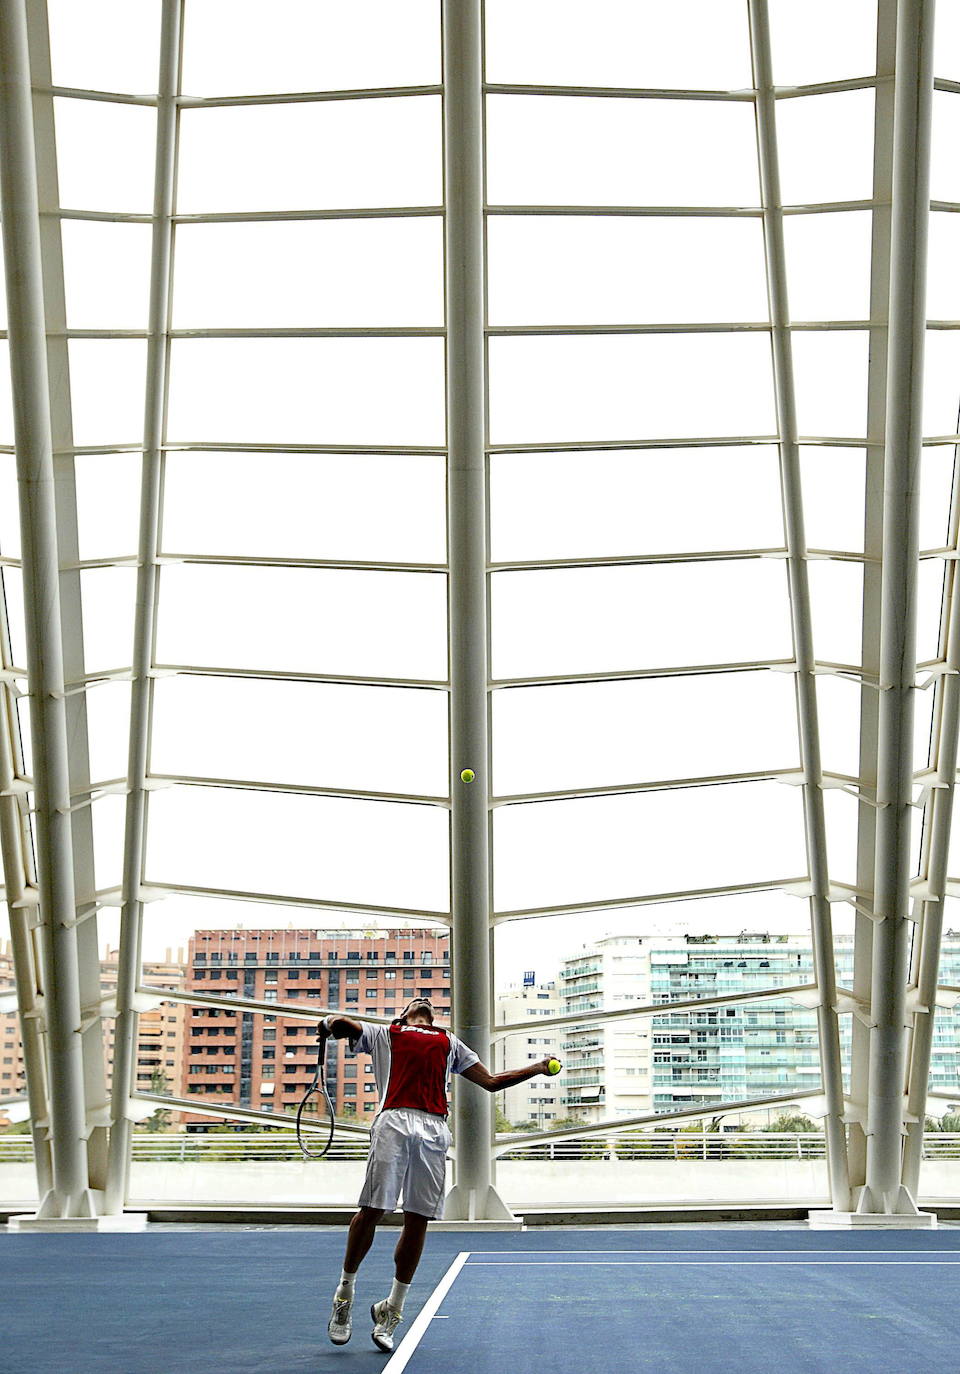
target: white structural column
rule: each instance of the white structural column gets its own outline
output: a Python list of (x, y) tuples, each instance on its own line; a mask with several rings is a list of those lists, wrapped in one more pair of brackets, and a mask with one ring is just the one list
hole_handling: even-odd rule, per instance
[(880, 691), (878, 729), (876, 855), (869, 1079), (868, 1085), (866, 1183), (858, 1202), (858, 1212), (867, 1215), (915, 1215), (916, 1206), (901, 1182), (906, 1047), (910, 860), (912, 806), (919, 479), (922, 436), (922, 401), (931, 114), (933, 86), (933, 0), (901, 0), (898, 8), (892, 177), (891, 268), (883, 510), (883, 558), (881, 570)]
[(69, 781), (53, 463), (44, 321), (44, 304), (27, 24), (23, 0), (5, 0), (0, 6), (0, 213), (2, 217), (21, 528), (36, 809), (35, 829), (42, 925), (43, 976), (53, 1180), (39, 1207), (39, 1219), (91, 1217), (97, 1202), (89, 1187)]
[(918, 1194), (926, 1104), (934, 1029), (946, 885), (957, 774), (958, 734), (960, 727), (960, 595), (955, 560), (947, 566), (948, 585), (944, 656), (947, 669), (940, 681), (935, 756), (937, 786), (931, 788), (925, 818), (923, 869), (926, 880), (927, 895), (918, 903), (920, 918), (914, 939), (919, 943), (913, 1023), (908, 1079), (906, 1136), (902, 1164), (902, 1184), (915, 1199)]
[(147, 777), (153, 680), (151, 676), (159, 575), (158, 554), (162, 493), (162, 463), (169, 352), (173, 233), (182, 21), (182, 0), (164, 0), (162, 15), (150, 289), (138, 571), (126, 814), (109, 1163), (106, 1208), (111, 1215), (121, 1212), (126, 1200), (131, 1138), (131, 1103), (137, 1056), (136, 990), (140, 980), (142, 903), (140, 893), (145, 853), (147, 814)]
[[(15, 692), (12, 682), (7, 680), (0, 684), (0, 849), (13, 952), (14, 972), (39, 1197), (43, 1197), (52, 1187), (52, 1157), (47, 1126), (48, 1104), (40, 1018), (39, 970), (33, 928), (38, 911), (35, 873), (33, 868), (19, 731)], [(0, 664), (5, 669), (12, 667), (6, 590), (0, 577)]]
[[(486, 549), (484, 269), (482, 22), (480, 0), (443, 0), (443, 135), (445, 184), (446, 382), (448, 466), (448, 632), (450, 685), (450, 726), (452, 973), (454, 1030), (487, 1063), (491, 1044), (490, 923), (488, 716), (489, 671)], [(446, 1202), (447, 1219), (491, 1219), (510, 1215), (492, 1187), (492, 1098), (473, 1089), (456, 1092), (454, 1104), (455, 1185)], [(476, 773), (472, 783), (460, 781), (464, 768)]]
[(846, 1212), (851, 1204), (844, 1115), (844, 1101), (824, 811), (812, 624), (801, 481), (777, 139), (767, 0), (750, 0), (749, 9), (766, 265), (779, 443), (780, 467), (792, 631), (797, 668), (795, 679), (807, 859), (811, 885), (810, 906), (814, 968), (819, 995), (817, 1011), (821, 1072), (827, 1108), (824, 1124), (833, 1208)]
[(862, 1189), (866, 1180), (866, 1108), (869, 1072), (869, 1032), (867, 1011), (871, 994), (873, 942), (872, 908), (875, 868), (877, 725), (879, 708), (881, 568), (883, 525), (883, 485), (890, 263), (891, 173), (893, 138), (894, 73), (896, 65), (896, 0), (880, 0), (877, 11), (876, 72), (880, 79), (875, 93), (874, 156), (870, 304), (870, 338), (865, 465), (863, 604), (860, 662), (865, 676), (860, 689), (860, 718), (858, 771), (860, 799), (858, 820), (854, 962), (852, 990), (862, 1013), (852, 1018), (851, 1037), (849, 1155), (852, 1187)]

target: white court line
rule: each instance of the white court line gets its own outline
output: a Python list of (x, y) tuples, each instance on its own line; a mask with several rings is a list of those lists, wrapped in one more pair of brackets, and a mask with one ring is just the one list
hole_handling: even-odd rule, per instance
[(438, 1308), (469, 1257), (470, 1252), (459, 1252), (415, 1319), (406, 1335), (394, 1353), (383, 1367), (384, 1373), (399, 1374), (406, 1366), (426, 1332)]
[(864, 1249), (854, 1251), (848, 1248), (831, 1250), (817, 1248), (804, 1252), (794, 1248), (761, 1250), (754, 1249), (740, 1250), (688, 1249), (665, 1249), (647, 1250), (643, 1249), (603, 1250), (479, 1250), (468, 1253), (472, 1255), (592, 1255), (621, 1254), (632, 1255), (689, 1254), (734, 1255), (791, 1254), (954, 1254), (960, 1257), (960, 1246), (952, 1248), (936, 1249)]
[[(667, 1267), (671, 1266), (704, 1267), (723, 1265), (725, 1260), (674, 1260), (663, 1260), (659, 1264), (646, 1260), (593, 1260), (509, 1261), (499, 1264), (492, 1261), (472, 1261), (465, 1267), (573, 1267), (606, 1266)], [(960, 1267), (960, 1260), (948, 1261), (909, 1261), (896, 1260), (880, 1261), (836, 1260), (740, 1260), (733, 1263), (741, 1267), (756, 1266), (774, 1267), (779, 1266), (823, 1267), (846, 1265), (864, 1267), (891, 1267), (899, 1265), (911, 1265), (915, 1267)]]

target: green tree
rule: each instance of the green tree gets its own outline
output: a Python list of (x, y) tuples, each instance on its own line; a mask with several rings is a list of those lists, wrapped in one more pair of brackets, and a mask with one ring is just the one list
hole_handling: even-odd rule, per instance
[[(170, 1123), (170, 1112), (166, 1109), (158, 1108), (144, 1124), (144, 1129), (150, 1133), (157, 1133), (165, 1131)], [(159, 1066), (153, 1069), (150, 1082), (150, 1092), (157, 1094), (167, 1093), (167, 1084), (166, 1077)]]

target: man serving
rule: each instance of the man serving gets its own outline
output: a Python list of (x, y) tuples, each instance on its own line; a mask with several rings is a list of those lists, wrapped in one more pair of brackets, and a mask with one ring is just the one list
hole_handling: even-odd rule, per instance
[(401, 1319), (404, 1302), (422, 1253), (428, 1221), (441, 1217), (445, 1188), (445, 1160), (452, 1137), (447, 1125), (449, 1075), (456, 1072), (491, 1093), (514, 1086), (538, 1074), (550, 1075), (547, 1059), (522, 1068), (491, 1075), (471, 1049), (450, 1032), (434, 1024), (433, 1006), (427, 998), (416, 998), (390, 1026), (363, 1023), (338, 1015), (327, 1016), (320, 1028), (337, 1039), (348, 1038), (353, 1052), (371, 1054), (380, 1104), (371, 1128), (371, 1147), (358, 1210), (351, 1223), (340, 1282), (335, 1294), (327, 1333), (334, 1344), (345, 1345), (353, 1332), (351, 1313), (357, 1272), (372, 1243), (377, 1226), (386, 1212), (394, 1210), (401, 1196), (405, 1221), (394, 1253), (395, 1279), (388, 1297), (371, 1305), (373, 1343), (386, 1353), (393, 1350), (395, 1330)]

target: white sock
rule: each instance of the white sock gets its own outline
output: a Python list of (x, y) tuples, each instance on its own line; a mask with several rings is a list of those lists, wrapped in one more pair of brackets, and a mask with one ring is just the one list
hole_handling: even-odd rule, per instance
[(336, 1301), (353, 1301), (356, 1277), (356, 1273), (350, 1273), (342, 1269), (340, 1282), (336, 1292)]
[(390, 1306), (397, 1312), (402, 1312), (405, 1298), (409, 1292), (410, 1284), (404, 1284), (394, 1279), (392, 1288), (387, 1300)]

